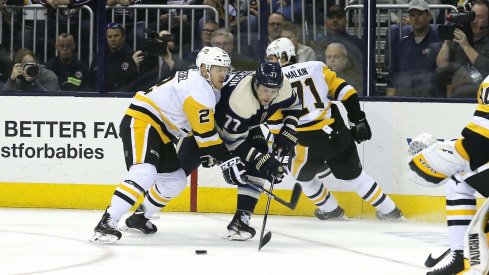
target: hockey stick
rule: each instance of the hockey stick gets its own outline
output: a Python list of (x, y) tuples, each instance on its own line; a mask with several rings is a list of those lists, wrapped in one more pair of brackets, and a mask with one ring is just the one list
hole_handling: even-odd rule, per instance
[(297, 205), (300, 195), (302, 191), (300, 184), (296, 183), (293, 188), (291, 197), (290, 202), (288, 202), (274, 194), (270, 191), (263, 188), (263, 187), (248, 180), (249, 181), (246, 181), (247, 185), (248, 185), (260, 192), (265, 194), (266, 195), (270, 198), (272, 198), (281, 204), (293, 210), (294, 210)]
[[(262, 247), (266, 245), (271, 239), (272, 235), (271, 231), (268, 231), (264, 237), (264, 234), (265, 228), (269, 211), (270, 206), (271, 202), (271, 196), (269, 196), (267, 200), (267, 204), (266, 207), (263, 221), (261, 231), (258, 250), (260, 251)], [(273, 190), (274, 184), (275, 183), (276, 179), (277, 178), (273, 177), (270, 187), (270, 194)]]
[(433, 258), (431, 253), (425, 261), (425, 266), (429, 268), (431, 268), (435, 266), (436, 265), (447, 256), (450, 254), (451, 250), (449, 247), (443, 254), (436, 258)]

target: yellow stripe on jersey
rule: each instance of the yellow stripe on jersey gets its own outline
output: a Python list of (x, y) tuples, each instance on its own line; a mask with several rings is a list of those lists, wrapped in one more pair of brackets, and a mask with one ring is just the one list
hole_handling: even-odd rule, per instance
[(296, 128), (297, 132), (303, 132), (317, 130), (323, 129), (326, 125), (331, 125), (336, 120), (332, 119), (325, 119), (323, 120), (318, 120), (318, 123), (309, 126), (303, 127), (298, 127)]
[(126, 114), (134, 118), (139, 119), (148, 123), (155, 128), (158, 133), (165, 144), (171, 142), (170, 138), (166, 135), (163, 132), (160, 125), (149, 116), (148, 115), (136, 110), (128, 109), (126, 112)]
[(345, 101), (346, 100), (351, 96), (357, 93), (355, 89), (353, 87), (347, 91), (344, 95), (339, 97), (338, 99), (342, 101)]
[(335, 94), (336, 90), (341, 84), (345, 82), (343, 79), (337, 77), (336, 73), (328, 68), (329, 67), (324, 66), (323, 68), (323, 72), (322, 72), (324, 79), (326, 82), (329, 88), (328, 94), (333, 98), (335, 98)]
[(462, 142), (463, 138), (456, 140), (455, 144), (455, 148), (457, 152), (458, 152), (460, 156), (466, 160), (470, 160), (470, 158), (467, 152), (463, 146)]
[(419, 154), (412, 159), (412, 161), (416, 166), (419, 169), (424, 173), (432, 177), (438, 178), (441, 179), (447, 178), (447, 176), (442, 174), (427, 167), (428, 163), (429, 163), (424, 157), (422, 154)]
[(147, 122), (137, 119), (132, 119), (133, 123), (134, 145), (134, 150), (133, 154), (135, 157), (134, 164), (143, 163), (143, 152), (145, 147), (145, 143), (147, 139), (148, 128), (149, 124)]
[(447, 215), (450, 216), (468, 216), (475, 215), (475, 214), (477, 210), (447, 210)]
[(146, 97), (139, 93), (137, 93), (134, 98), (137, 100), (144, 102), (148, 104), (157, 111), (164, 123), (164, 124), (168, 126), (170, 130), (173, 130), (178, 131), (179, 129), (163, 114), (158, 107), (152, 100), (147, 97)]
[(476, 124), (472, 122), (465, 127), (468, 129), (485, 137), (489, 139), (489, 129)]
[[(197, 143), (199, 147), (208, 147), (216, 145), (223, 143), (222, 139), (219, 136), (215, 127), (214, 112), (211, 108), (201, 104), (191, 97), (188, 97), (183, 104), (183, 109), (186, 114), (188, 120), (193, 132)], [(210, 133), (215, 132), (210, 136), (203, 138), (198, 136)]]

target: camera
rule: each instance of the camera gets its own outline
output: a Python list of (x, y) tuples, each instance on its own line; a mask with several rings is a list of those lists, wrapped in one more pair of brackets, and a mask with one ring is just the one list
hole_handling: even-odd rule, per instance
[(446, 18), (447, 24), (438, 26), (438, 32), (440, 39), (445, 40), (452, 40), (454, 37), (454, 32), (455, 28), (459, 28), (461, 30), (466, 34), (468, 38), (472, 37), (472, 31), (470, 26), (470, 22), (472, 22), (475, 18), (476, 14), (473, 12), (471, 10), (473, 3), (469, 1), (467, 4), (461, 5), (457, 8), (457, 12), (453, 12), (447, 15)]
[[(36, 63), (23, 63), (22, 66), (22, 70), (24, 73), (26, 75), (33, 78), (36, 77), (39, 73), (39, 65)], [(23, 75), (19, 75), (19, 77), (21, 76)]]
[[(175, 42), (175, 38), (173, 34), (165, 34), (160, 36), (158, 32), (150, 29), (146, 29), (145, 32), (147, 34), (146, 43), (144, 53), (145, 57), (152, 57), (166, 55), (168, 47), (168, 42)], [(177, 53), (179, 49), (175, 48), (170, 48), (170, 53)]]

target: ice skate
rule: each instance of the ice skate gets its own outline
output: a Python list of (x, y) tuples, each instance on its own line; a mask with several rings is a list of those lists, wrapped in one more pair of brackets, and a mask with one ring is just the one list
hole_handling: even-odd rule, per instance
[(448, 275), (457, 274), (463, 270), (464, 270), (464, 261), (463, 250), (454, 250), (449, 257), (449, 262), (443, 266), (439, 268), (435, 268), (434, 270), (427, 272), (427, 275)]
[(144, 211), (141, 205), (134, 213), (134, 214), (129, 217), (125, 220), (125, 224), (120, 227), (121, 231), (132, 233), (148, 235), (153, 234), (157, 232), (157, 228), (149, 219), (144, 216)]
[(390, 212), (386, 214), (383, 213), (379, 211), (376, 212), (376, 218), (382, 221), (393, 221), (406, 222), (407, 220), (402, 214), (402, 213), (400, 209), (396, 207), (395, 209)]
[(111, 218), (110, 214), (106, 210), (97, 226), (94, 229), (94, 234), (90, 242), (105, 243), (113, 243), (117, 241), (121, 238), (122, 234), (117, 228), (117, 221)]
[(314, 214), (318, 219), (323, 220), (349, 220), (349, 218), (344, 214), (344, 210), (339, 206), (337, 208), (332, 211), (328, 212), (320, 210), (319, 208), (315, 210)]
[(255, 229), (249, 226), (251, 215), (250, 211), (237, 210), (231, 222), (227, 227), (228, 231), (226, 238), (230, 240), (237, 241), (244, 241), (252, 238), (256, 233)]

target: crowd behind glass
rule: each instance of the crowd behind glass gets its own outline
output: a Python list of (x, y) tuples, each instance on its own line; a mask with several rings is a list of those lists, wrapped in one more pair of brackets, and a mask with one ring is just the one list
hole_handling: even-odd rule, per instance
[[(266, 24), (268, 36), (265, 43), (257, 43), (265, 37), (260, 34), (260, 8), (255, 0), (106, 0), (105, 10), (100, 11), (96, 0), (0, 0), (1, 23), (0, 36), (0, 89), (4, 92), (27, 91), (70, 91), (122, 92), (132, 95), (139, 90), (144, 90), (182, 70), (194, 67), (196, 54), (203, 46), (216, 46), (225, 50), (231, 57), (233, 70), (255, 70), (263, 51), (260, 47), (280, 37), (289, 38), (294, 44), (299, 62), (316, 60), (323, 62), (362, 93), (364, 56), (362, 35), (351, 27), (359, 21), (352, 16), (356, 4), (363, 1), (317, 1), (316, 7), (304, 0), (268, 0)], [(390, 15), (383, 21), (379, 20), (376, 66), (376, 91), (370, 95), (384, 96), (431, 97), (474, 97), (478, 86), (489, 73), (489, 7), (486, 1), (474, 1), (455, 9), (440, 9), (435, 5), (457, 5), (457, 1), (421, 1), (383, 1), (400, 5), (398, 9), (389, 9)], [(160, 8), (137, 9), (137, 5), (188, 5), (196, 8)], [(104, 29), (106, 40), (98, 48), (97, 29)], [(97, 28), (97, 16), (105, 15), (105, 28)], [(102, 69), (105, 82), (97, 81)], [(217, 10), (204, 9), (199, 5), (207, 5)], [(88, 11), (87, 16), (80, 12), (82, 8)], [(104, 59), (98, 58), (102, 49)]]

